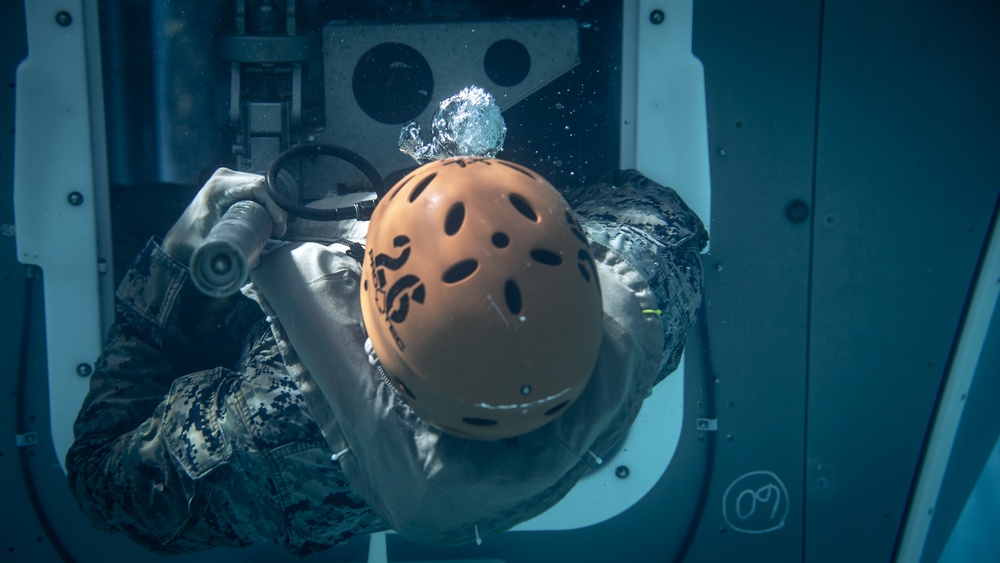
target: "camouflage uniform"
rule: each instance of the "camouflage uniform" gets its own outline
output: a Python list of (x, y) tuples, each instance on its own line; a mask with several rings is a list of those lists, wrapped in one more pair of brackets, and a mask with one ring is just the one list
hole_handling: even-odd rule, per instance
[[(221, 300), (205, 298), (191, 286), (187, 269), (151, 241), (134, 263), (118, 290), (118, 317), (92, 379), (90, 392), (75, 424), (76, 440), (67, 457), (68, 481), (84, 512), (99, 528), (125, 534), (155, 552), (167, 554), (269, 541), (300, 557), (387, 527), (347, 481), (286, 367), (270, 327), (257, 304), (240, 295)], [(708, 240), (702, 224), (673, 191), (657, 185), (633, 171), (616, 173), (608, 182), (568, 195), (591, 239), (617, 252), (650, 281), (666, 336), (658, 381), (675, 369), (701, 297), (701, 268), (698, 254)]]
[(619, 253), (646, 278), (655, 297), (664, 333), (664, 355), (658, 382), (676, 369), (683, 351), (687, 329), (694, 324), (701, 301), (702, 269), (699, 254), (708, 244), (708, 235), (701, 221), (673, 190), (661, 186), (634, 170), (616, 171), (605, 181), (566, 195), (568, 202), (575, 210), (590, 239)]

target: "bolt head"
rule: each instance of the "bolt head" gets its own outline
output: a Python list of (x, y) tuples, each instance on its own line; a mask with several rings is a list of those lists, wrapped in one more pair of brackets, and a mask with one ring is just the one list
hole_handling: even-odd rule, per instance
[(786, 209), (786, 215), (789, 220), (794, 223), (801, 223), (808, 219), (810, 212), (808, 204), (801, 200), (795, 200), (790, 203)]

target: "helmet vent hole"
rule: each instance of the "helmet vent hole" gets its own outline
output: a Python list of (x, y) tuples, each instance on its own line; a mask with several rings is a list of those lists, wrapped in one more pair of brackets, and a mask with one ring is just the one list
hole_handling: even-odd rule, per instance
[(470, 277), (478, 270), (478, 261), (471, 259), (460, 262), (450, 267), (442, 276), (442, 281), (447, 284), (455, 284), (461, 282)]
[(566, 220), (570, 227), (572, 234), (586, 246), (590, 245), (578, 222), (570, 211), (567, 211), (565, 216)]
[(414, 188), (411, 193), (409, 197), (409, 202), (414, 202), (422, 193), (434, 179), (436, 177), (436, 173), (432, 173), (426, 177), (421, 180)]
[(521, 313), (523, 307), (521, 293), (518, 286), (514, 280), (508, 280), (505, 285), (504, 292), (505, 300), (508, 308), (512, 314), (517, 315)]
[(501, 232), (497, 232), (492, 235), (491, 241), (494, 246), (501, 249), (506, 248), (510, 244), (510, 240), (507, 234)]
[(497, 424), (497, 420), (490, 419), (470, 417), (463, 417), (462, 420), (466, 423), (473, 426), (483, 427), (492, 426)]
[(563, 402), (545, 411), (544, 416), (552, 416), (558, 413), (568, 405), (569, 401), (563, 401)]
[(398, 377), (393, 377), (394, 381), (399, 390), (400, 390), (408, 397), (413, 400), (417, 400), (415, 396), (412, 392)]
[(400, 182), (396, 187), (392, 188), (391, 192), (388, 194), (388, 198), (390, 201), (396, 197), (408, 183), (415, 177), (411, 175)]
[(525, 198), (517, 194), (510, 194), (509, 200), (515, 209), (526, 218), (533, 222), (538, 222), (538, 216), (529, 203)]
[(464, 222), (465, 214), (464, 204), (460, 203), (456, 203), (448, 212), (445, 222), (445, 233), (449, 236), (455, 235), (460, 229)]
[(540, 263), (550, 266), (557, 266), (562, 263), (562, 259), (560, 255), (548, 250), (542, 249), (534, 249), (529, 252), (532, 259)]

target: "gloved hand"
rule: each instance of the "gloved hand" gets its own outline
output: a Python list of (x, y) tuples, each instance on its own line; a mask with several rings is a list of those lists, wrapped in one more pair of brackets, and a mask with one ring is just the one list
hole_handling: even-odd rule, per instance
[(264, 176), (220, 168), (212, 176), (198, 193), (175, 224), (169, 230), (163, 241), (162, 248), (174, 258), (186, 265), (190, 262), (192, 254), (231, 205), (242, 200), (252, 200), (261, 204), (266, 208), (274, 222), (271, 237), (279, 237), (284, 234), (287, 226), (287, 214), (271, 200), (267, 193)]

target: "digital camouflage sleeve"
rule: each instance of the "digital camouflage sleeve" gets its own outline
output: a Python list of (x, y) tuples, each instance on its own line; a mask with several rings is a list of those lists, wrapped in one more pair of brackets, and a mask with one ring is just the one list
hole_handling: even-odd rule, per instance
[(384, 529), (384, 525), (354, 493), (327, 451), (328, 447), (309, 416), (295, 383), (287, 376), (259, 307), (242, 296), (217, 301), (203, 297), (191, 285), (186, 268), (151, 241), (134, 263), (118, 290), (118, 317), (92, 378), (91, 389), (75, 425), (76, 440), (67, 457), (68, 481), (86, 516), (101, 529), (123, 533), (155, 552), (166, 554), (270, 541), (301, 557), (357, 536)]

